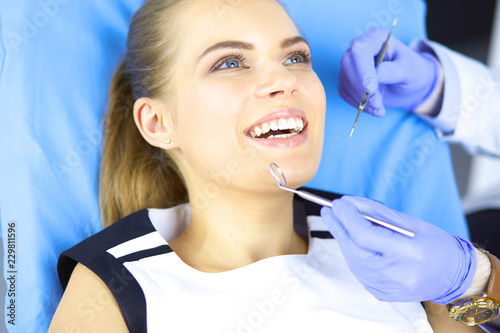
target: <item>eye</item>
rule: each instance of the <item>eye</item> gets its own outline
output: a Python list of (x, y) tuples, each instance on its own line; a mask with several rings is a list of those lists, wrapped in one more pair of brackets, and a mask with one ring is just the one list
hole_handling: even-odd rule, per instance
[(227, 69), (239, 68), (244, 67), (245, 59), (242, 54), (232, 54), (221, 59), (212, 67), (211, 71)]
[(285, 65), (292, 64), (303, 63), (307, 63), (307, 64), (311, 62), (311, 57), (309, 52), (304, 51), (301, 51), (293, 53), (284, 63)]
[(240, 67), (240, 64), (238, 60), (232, 59), (223, 63), (219, 68), (219, 69), (230, 68), (235, 68)]

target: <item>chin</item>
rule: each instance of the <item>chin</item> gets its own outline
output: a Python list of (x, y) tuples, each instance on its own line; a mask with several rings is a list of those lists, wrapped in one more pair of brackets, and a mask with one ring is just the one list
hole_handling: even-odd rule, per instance
[(287, 182), (287, 187), (292, 188), (298, 188), (303, 186), (310, 182), (313, 178), (317, 170), (317, 166), (313, 168), (310, 164), (306, 166), (303, 165), (303, 163), (299, 163), (295, 166), (292, 162), (285, 167), (280, 167), (285, 175)]

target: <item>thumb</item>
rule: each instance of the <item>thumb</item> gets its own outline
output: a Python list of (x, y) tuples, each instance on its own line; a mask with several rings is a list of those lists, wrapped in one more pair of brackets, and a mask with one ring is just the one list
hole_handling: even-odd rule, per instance
[(387, 61), (382, 63), (376, 68), (377, 72), (379, 83), (384, 84), (395, 84), (400, 83), (405, 81), (407, 77), (407, 71), (399, 66), (398, 61)]
[(372, 223), (363, 218), (359, 212), (357, 207), (343, 198), (333, 200), (331, 208), (323, 207), (321, 211), (321, 215), (325, 223), (334, 237), (341, 242), (343, 241), (347, 241), (362, 245), (362, 243), (358, 239), (364, 237), (360, 235), (370, 234), (374, 228)]
[[(343, 226), (339, 221), (333, 212), (332, 208), (324, 206), (320, 211), (323, 222), (325, 223), (333, 237), (336, 239), (344, 239), (348, 237), (347, 232)], [(336, 205), (335, 199), (332, 205)]]
[(385, 108), (383, 104), (383, 99), (382, 95), (378, 89), (369, 99), (364, 111), (370, 114), (375, 116), (380, 117), (385, 115)]

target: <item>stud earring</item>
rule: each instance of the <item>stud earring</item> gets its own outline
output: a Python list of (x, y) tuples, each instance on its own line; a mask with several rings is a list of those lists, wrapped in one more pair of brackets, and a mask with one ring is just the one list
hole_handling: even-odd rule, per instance
[(166, 138), (164, 142), (164, 143), (168, 145), (169, 144), (171, 144), (172, 140), (170, 138)]

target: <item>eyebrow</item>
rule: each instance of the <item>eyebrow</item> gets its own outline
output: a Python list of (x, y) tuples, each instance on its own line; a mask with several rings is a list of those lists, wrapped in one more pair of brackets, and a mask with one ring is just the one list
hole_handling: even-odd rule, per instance
[(287, 48), (299, 43), (304, 43), (308, 45), (309, 48), (310, 46), (306, 39), (300, 36), (297, 36), (295, 37), (288, 38), (282, 41), (281, 46), (282, 49)]
[[(248, 50), (252, 50), (255, 48), (253, 44), (245, 42), (239, 41), (224, 41), (215, 44), (206, 49), (197, 59), (199, 61), (208, 54), (217, 50), (222, 49), (233, 49)], [(299, 43), (305, 43), (310, 47), (306, 39), (300, 36), (294, 36), (296, 37), (291, 37), (283, 40), (280, 45), (282, 49), (287, 48)]]

